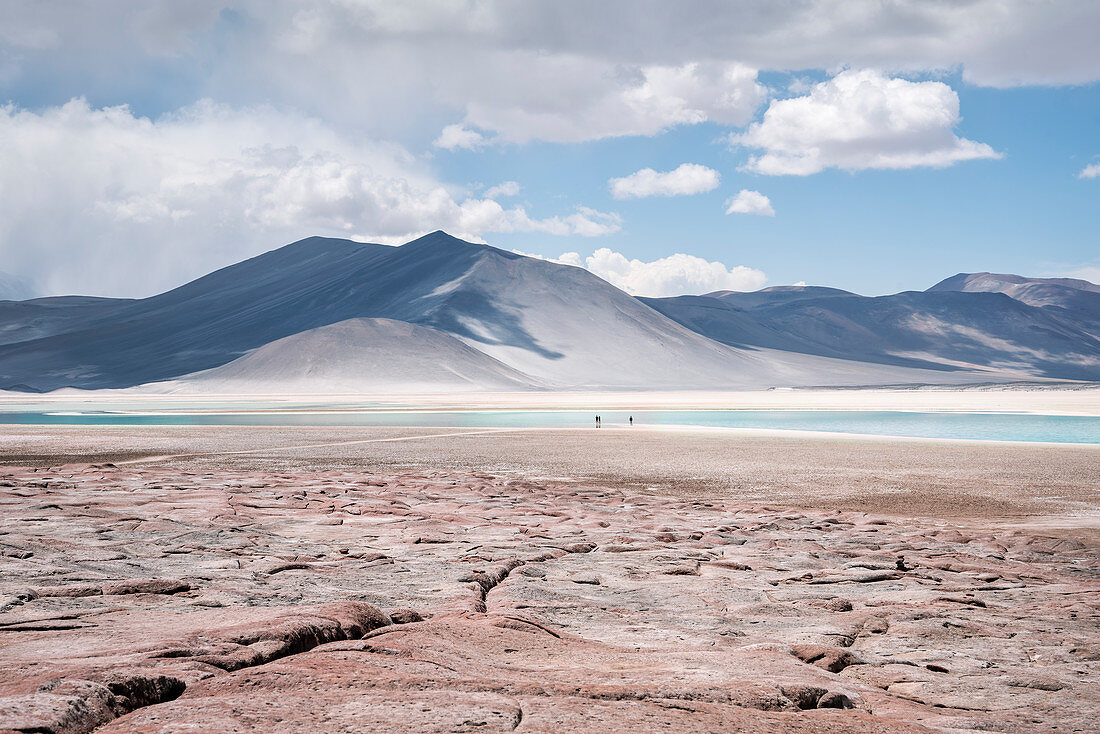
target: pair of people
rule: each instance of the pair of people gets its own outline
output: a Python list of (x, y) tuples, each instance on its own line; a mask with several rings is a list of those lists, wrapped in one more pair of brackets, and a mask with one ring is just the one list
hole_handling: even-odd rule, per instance
[[(595, 422), (597, 428), (601, 427), (601, 416), (597, 414), (595, 417)], [(633, 418), (631, 414), (628, 419), (629, 425), (633, 425)]]

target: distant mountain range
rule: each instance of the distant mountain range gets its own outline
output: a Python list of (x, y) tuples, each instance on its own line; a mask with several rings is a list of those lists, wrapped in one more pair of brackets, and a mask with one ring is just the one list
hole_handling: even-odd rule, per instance
[(773, 287), (750, 293), (719, 292), (706, 295), (640, 300), (674, 320), (719, 342), (741, 348), (760, 347), (881, 364), (931, 369), (1000, 370), (1040, 377), (1071, 380), (1100, 380), (1100, 287), (1084, 281), (1065, 279), (1031, 279), (1018, 276), (980, 273), (955, 275), (922, 292), (908, 292), (878, 297), (866, 297), (836, 289), (816, 287)]
[(61, 388), (124, 388), (159, 382), (150, 389), (216, 392), (408, 392), (540, 389), (744, 389), (780, 386), (978, 383), (1029, 379), (1100, 380), (1100, 286), (1072, 279), (1033, 279), (985, 273), (956, 275), (925, 291), (870, 298), (831, 288), (793, 286), (658, 299), (634, 298), (583, 269), (530, 258), (436, 232), (397, 248), (314, 236), (215, 272), (169, 292), (138, 300), (72, 296), (0, 302), (0, 390), (46, 391)]

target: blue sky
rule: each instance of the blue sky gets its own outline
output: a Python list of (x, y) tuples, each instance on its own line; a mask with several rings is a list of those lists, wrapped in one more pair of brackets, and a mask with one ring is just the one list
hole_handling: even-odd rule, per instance
[[(742, 4), (685, 2), (673, 13), (660, 3), (343, 2), (104, 2), (59, 6), (17, 1), (0, 39), (0, 269), (33, 282), (42, 292), (147, 295), (311, 233), (397, 243), (435, 229), (586, 267), (631, 292), (654, 295), (807, 282), (874, 295), (924, 287), (962, 270), (1100, 278), (1100, 50), (1100, 4), (1067, 0), (1046, 5), (998, 0), (955, 4), (798, 1)], [(610, 180), (624, 179), (634, 198), (613, 195)], [(725, 213), (742, 190), (740, 211)]]
[[(1080, 179), (1077, 174), (1097, 157), (1089, 153), (1100, 145), (1100, 88), (1096, 84), (1056, 88), (981, 89), (964, 83), (956, 76), (947, 80), (958, 94), (964, 118), (957, 129), (962, 136), (991, 144), (1004, 158), (966, 162), (945, 168), (921, 168), (899, 171), (827, 171), (811, 176), (768, 176), (739, 171), (748, 154), (724, 143), (724, 128), (709, 124), (675, 129), (654, 138), (629, 138), (570, 145), (540, 144), (438, 154), (440, 171), (451, 180), (467, 175), (474, 181), (518, 180), (533, 210), (549, 210), (566, 190), (597, 208), (618, 211), (624, 218), (623, 230), (594, 243), (649, 261), (675, 250), (762, 269), (772, 285), (802, 281), (845, 288), (872, 295), (926, 287), (958, 271), (1014, 272), (1035, 275), (1068, 272), (1100, 262), (1100, 179)], [(722, 173), (722, 185), (712, 192), (691, 196), (613, 201), (606, 180), (646, 167), (669, 171), (685, 161), (704, 164)], [(725, 215), (723, 202), (743, 187), (760, 191), (772, 199), (776, 217)], [(496, 235), (493, 240), (505, 246), (549, 254), (563, 249), (553, 236), (537, 234)]]

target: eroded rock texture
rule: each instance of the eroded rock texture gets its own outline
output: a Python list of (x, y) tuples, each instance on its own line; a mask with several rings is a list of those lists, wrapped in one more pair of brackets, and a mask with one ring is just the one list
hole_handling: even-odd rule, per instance
[(562, 483), (546, 484), (486, 475), (217, 472), (106, 466), (62, 466), (53, 469), (0, 469), (0, 731), (40, 732), (313, 731), (730, 732), (1095, 731), (1099, 707), (1098, 553), (1074, 541), (915, 520), (904, 522), (861, 515), (739, 507)]

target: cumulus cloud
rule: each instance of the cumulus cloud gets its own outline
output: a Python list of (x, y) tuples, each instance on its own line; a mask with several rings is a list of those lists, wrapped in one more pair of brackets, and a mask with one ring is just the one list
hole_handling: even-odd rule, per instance
[(316, 119), (262, 108), (240, 109), (204, 102), (154, 120), (136, 115), (126, 107), (94, 108), (81, 99), (37, 113), (7, 105), (0, 112), (0, 256), (8, 270), (36, 279), (50, 293), (72, 292), (143, 296), (229, 263), (304, 236), (322, 234), (396, 243), (437, 227), (471, 238), (494, 232), (541, 232), (557, 235), (600, 236), (622, 228), (618, 215), (580, 207), (571, 213), (545, 218), (532, 217), (522, 206), (506, 208), (490, 198), (468, 197), (438, 181), (402, 147), (344, 137)]
[(767, 278), (763, 272), (744, 266), (728, 267), (718, 261), (709, 261), (696, 256), (680, 253), (648, 262), (629, 258), (608, 248), (600, 248), (585, 260), (585, 267), (595, 274), (631, 294), (655, 297), (703, 293), (719, 290), (754, 290), (762, 287)]
[(512, 197), (518, 195), (521, 189), (520, 183), (513, 181), (505, 181), (495, 186), (491, 187), (485, 191), (485, 197), (492, 199), (506, 197)]
[(592, 237), (612, 234), (621, 230), (622, 220), (618, 214), (602, 212), (588, 207), (580, 206), (575, 213), (564, 218), (565, 223), (570, 227), (568, 231), (557, 232), (563, 234), (575, 233), (581, 236)]
[(433, 146), (451, 151), (459, 149), (475, 150), (486, 145), (487, 141), (485, 137), (476, 131), (468, 128), (461, 124), (452, 124), (444, 127), (440, 134), (433, 142)]
[(696, 194), (711, 191), (719, 186), (720, 176), (717, 171), (702, 165), (685, 163), (673, 170), (666, 172), (659, 172), (649, 168), (642, 169), (626, 177), (609, 179), (609, 187), (613, 197), (619, 199), (642, 198), (656, 196), (675, 196)]
[(573, 55), (553, 56), (538, 52), (512, 51), (507, 55), (513, 59), (488, 66), (476, 79), (457, 78), (439, 92), (446, 100), (465, 107), (467, 122), (481, 129), (495, 131), (501, 139), (521, 143), (536, 139), (555, 142), (575, 142), (633, 135), (652, 136), (674, 126), (711, 121), (729, 125), (745, 125), (766, 97), (766, 89), (758, 83), (756, 70), (737, 63), (689, 63), (677, 66), (659, 65), (621, 65)]
[(948, 85), (934, 81), (915, 82), (886, 76), (875, 70), (848, 70), (814, 86), (809, 95), (771, 102), (761, 121), (753, 124), (743, 133), (730, 136), (733, 144), (764, 151), (750, 157), (745, 170), (772, 175), (809, 175), (832, 167), (846, 170), (877, 169), (905, 169), (917, 167), (945, 167), (962, 161), (1002, 157), (988, 145), (956, 136), (954, 130), (960, 118), (958, 96)]
[(1100, 177), (1100, 163), (1095, 163), (1089, 165), (1082, 169), (1078, 175), (1079, 178), (1095, 178)]
[(757, 191), (744, 189), (726, 202), (726, 214), (738, 213), (771, 216), (776, 214), (769, 198)]
[(694, 255), (678, 253), (649, 262), (630, 258), (608, 248), (600, 248), (586, 258), (575, 252), (566, 252), (555, 258), (515, 251), (519, 254), (583, 268), (632, 295), (652, 297), (664, 297), (688, 294), (699, 294), (721, 290), (756, 290), (764, 286), (767, 276), (761, 271), (744, 266), (728, 267), (720, 262), (706, 260)]
[(488, 199), (468, 199), (458, 206), (452, 230), (464, 236), (490, 232), (539, 232), (563, 236), (575, 235), (585, 237), (596, 237), (612, 234), (621, 230), (622, 220), (618, 214), (603, 212), (584, 206), (577, 207), (575, 212), (569, 215), (538, 219), (532, 219), (522, 207), (505, 208), (495, 201)]

